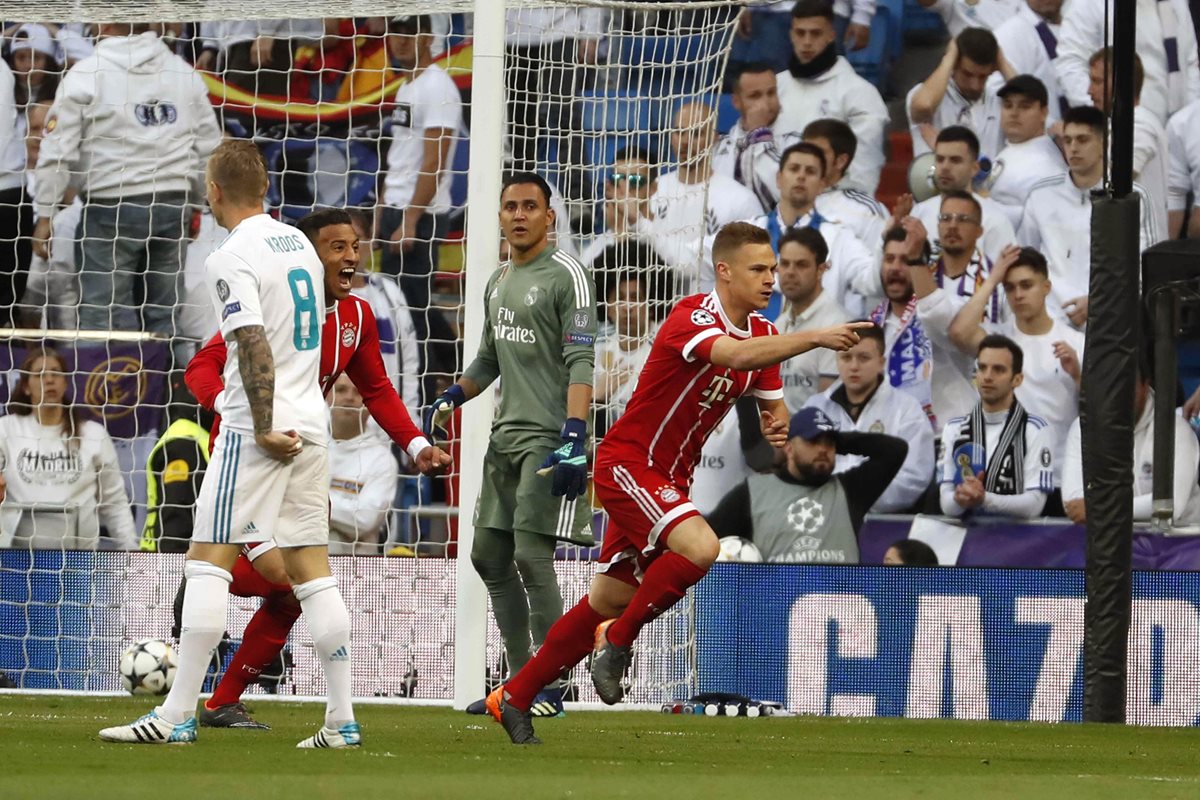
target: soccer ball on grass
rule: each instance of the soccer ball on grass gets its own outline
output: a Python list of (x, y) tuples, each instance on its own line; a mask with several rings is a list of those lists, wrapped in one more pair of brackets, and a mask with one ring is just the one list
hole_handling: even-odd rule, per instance
[(123, 686), (131, 695), (165, 695), (171, 687), (176, 673), (176, 655), (170, 644), (162, 640), (146, 639), (129, 646), (122, 654), (119, 663), (119, 669)]

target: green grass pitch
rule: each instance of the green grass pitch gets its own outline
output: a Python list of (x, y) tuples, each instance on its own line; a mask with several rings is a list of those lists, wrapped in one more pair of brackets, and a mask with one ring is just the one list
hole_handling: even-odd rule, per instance
[(269, 732), (201, 729), (199, 742), (188, 746), (156, 747), (101, 743), (95, 735), (100, 727), (131, 720), (154, 705), (148, 700), (0, 695), (0, 799), (82, 798), (252, 800), (318, 798), (468, 798), (478, 800), (557, 798), (749, 798), (756, 800), (795, 798), (968, 798), (1088, 798), (1200, 798), (1200, 730), (1143, 729), (1089, 725), (1045, 725), (875, 719), (853, 720), (806, 718), (736, 719), (625, 712), (572, 712), (562, 719), (539, 721), (542, 747), (515, 748), (492, 721), (443, 708), (360, 706), (365, 747), (352, 751), (297, 751), (293, 746), (318, 725), (321, 705), (258, 703), (254, 713), (274, 728)]

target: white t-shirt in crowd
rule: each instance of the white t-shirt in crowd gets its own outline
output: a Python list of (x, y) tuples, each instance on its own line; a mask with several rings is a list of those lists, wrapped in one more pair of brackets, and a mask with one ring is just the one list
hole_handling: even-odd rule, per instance
[[(816, 348), (790, 358), (780, 364), (780, 374), (783, 385), (784, 399), (790, 413), (794, 414), (814, 395), (821, 391), (820, 378), (836, 380), (838, 376), (836, 351), (825, 348)], [(849, 317), (832, 292), (823, 289), (814, 302), (801, 313), (793, 315), (787, 302), (775, 322), (778, 332), (782, 334), (830, 327), (847, 321)]]
[(637, 383), (638, 377), (648, 358), (655, 336), (654, 328), (631, 349), (622, 348), (619, 335), (614, 328), (609, 334), (603, 337), (596, 343), (595, 354), (594, 385), (598, 388), (608, 380), (609, 376), (621, 382), (620, 387), (611, 393), (603, 403), (596, 402), (607, 409), (607, 420), (610, 425), (622, 415)]
[(394, 109), (390, 117), (392, 142), (388, 152), (383, 202), (389, 207), (404, 208), (411, 202), (424, 158), (425, 132), (434, 129), (449, 129), (452, 140), (443, 163), (443, 174), (439, 177), (437, 191), (429, 206), (430, 213), (444, 213), (451, 208), (450, 181), (445, 174), (453, 160), (458, 144), (458, 133), (463, 124), (461, 95), (450, 76), (436, 63), (424, 69), (415, 79), (405, 82), (397, 91)]
[(992, 172), (990, 198), (1004, 210), (1014, 232), (1020, 224), (1025, 202), (1034, 185), (1043, 179), (1066, 173), (1067, 166), (1060, 150), (1049, 136), (1042, 135), (1024, 142), (1008, 144), (995, 159)]
[(273, 425), (276, 431), (294, 430), (303, 439), (324, 446), (328, 439), (328, 411), (319, 383), (321, 350), (320, 337), (325, 318), (324, 268), (309, 240), (295, 228), (261, 214), (242, 220), (205, 262), (205, 280), (229, 353), (223, 377), (225, 387), (220, 410), (223, 428), (254, 436), (253, 418), (238, 364), (239, 349), (234, 332), (245, 326), (263, 326), (275, 366)]
[(1023, 382), (1015, 391), (1017, 398), (1029, 413), (1042, 417), (1054, 432), (1054, 452), (1056, 481), (1060, 479), (1067, 433), (1071, 422), (1078, 414), (1079, 392), (1074, 380), (1063, 368), (1059, 359), (1054, 356), (1053, 347), (1055, 342), (1066, 341), (1076, 352), (1082, 365), (1085, 335), (1060, 319), (1052, 317), (1053, 328), (1046, 334), (1032, 335), (1022, 333), (1012, 318), (998, 328), (999, 332), (1009, 337), (1021, 347), (1023, 354)]
[(1167, 127), (1169, 160), (1168, 173), (1168, 208), (1172, 211), (1182, 211), (1187, 209), (1187, 196), (1190, 191), (1194, 196), (1193, 205), (1200, 205), (1200, 101), (1195, 101), (1173, 115)]
[(660, 258), (677, 272), (683, 284), (683, 294), (691, 293), (696, 287), (704, 251), (704, 238), (714, 235), (726, 223), (753, 218), (761, 213), (761, 206), (754, 193), (728, 176), (713, 173), (708, 181), (686, 184), (680, 180), (677, 171), (657, 177), (649, 203), (653, 220), (640, 216), (637, 222), (637, 232), (649, 240)]
[[(1002, 52), (1017, 74), (1029, 74), (1041, 80), (1048, 93), (1048, 123), (1060, 120), (1065, 99), (1059, 88), (1055, 64), (1057, 57), (1057, 42), (1062, 25), (1049, 23), (1032, 10), (1026, 2), (1020, 2), (1020, 12), (1006, 20), (993, 32)], [(988, 85), (992, 91), (998, 91), (1004, 84), (1006, 79), (997, 71), (989, 78)]]
[(328, 451), (330, 488), (330, 552), (337, 554), (364, 554), (377, 552), (380, 535), (395, 496), (398, 480), (398, 466), (389, 446), (369, 431), (345, 441), (331, 438)]
[(1154, 218), (1156, 228), (1164, 238), (1169, 228), (1167, 215), (1169, 140), (1164, 126), (1152, 112), (1139, 105), (1134, 107), (1134, 138), (1133, 169), (1135, 178), (1145, 189), (1151, 203), (1150, 212)]
[(994, 33), (1005, 21), (1017, 14), (1025, 4), (1019, 0), (938, 0), (929, 8), (941, 16), (951, 36), (956, 36), (967, 28), (973, 27), (984, 28)]
[[(981, 97), (973, 101), (966, 100), (951, 79), (940, 104), (934, 109), (932, 124), (935, 130), (940, 131), (947, 127), (958, 125), (964, 126), (975, 132), (980, 144), (980, 155), (994, 158), (1003, 147), (1004, 139), (1001, 123), (1001, 100), (989, 89), (985, 89)], [(911, 108), (913, 97), (923, 84), (917, 84), (905, 97), (905, 110), (911, 132), (914, 156), (919, 156), (932, 151), (921, 134), (920, 126), (913, 121)]]
[[(137, 534), (116, 451), (105, 428), (92, 420), (83, 422), (76, 439), (68, 443), (60, 426), (42, 426), (34, 414), (22, 415), (10, 414), (0, 418), (0, 469), (7, 483), (7, 495), (0, 517), (0, 547), (9, 546), (40, 549), (93, 549), (97, 547), (102, 524), (119, 548), (128, 550), (136, 548)], [(35, 510), (18, 510), (14, 505), (37, 505)]]

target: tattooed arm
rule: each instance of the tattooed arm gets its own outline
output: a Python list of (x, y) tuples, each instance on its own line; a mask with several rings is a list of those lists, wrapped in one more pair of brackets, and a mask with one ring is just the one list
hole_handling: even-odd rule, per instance
[(280, 461), (289, 462), (299, 453), (301, 446), (300, 438), (294, 431), (284, 432), (273, 431), (273, 416), (275, 373), (273, 356), (262, 325), (249, 325), (234, 330), (234, 337), (237, 343), (237, 355), (239, 372), (250, 406), (256, 442), (269, 456)]

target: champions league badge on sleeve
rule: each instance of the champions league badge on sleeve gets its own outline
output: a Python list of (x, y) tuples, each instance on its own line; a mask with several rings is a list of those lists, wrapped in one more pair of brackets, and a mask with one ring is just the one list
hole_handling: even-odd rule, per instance
[(958, 486), (968, 479), (978, 476), (986, 467), (986, 453), (983, 447), (974, 443), (966, 443), (955, 449), (953, 453), (954, 485)]

